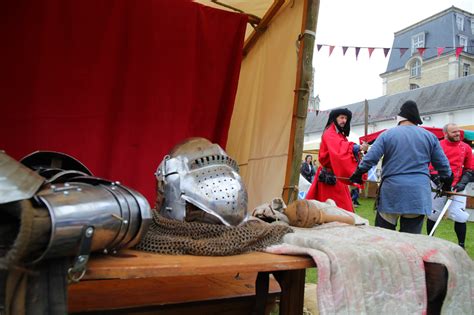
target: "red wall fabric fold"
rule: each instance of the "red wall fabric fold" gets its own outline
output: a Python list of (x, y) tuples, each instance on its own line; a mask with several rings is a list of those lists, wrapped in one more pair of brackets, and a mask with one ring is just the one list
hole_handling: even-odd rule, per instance
[(239, 75), (246, 22), (246, 16), (211, 8), (188, 1), (178, 0), (121, 0), (42, 1), (32, 0), (0, 3), (2, 51), (0, 57), (0, 148), (15, 158), (19, 159), (35, 150), (47, 150), (64, 152), (79, 159), (97, 176), (119, 181), (141, 192), (153, 204), (155, 196), (154, 172), (165, 154), (176, 144), (188, 137), (204, 137), (225, 147)]

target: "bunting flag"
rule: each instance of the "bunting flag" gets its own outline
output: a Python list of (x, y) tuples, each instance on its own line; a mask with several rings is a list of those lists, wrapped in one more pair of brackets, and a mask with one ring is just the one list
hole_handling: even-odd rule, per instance
[(399, 48), (400, 52), (400, 58), (403, 56), (408, 49), (409, 48)]
[[(355, 50), (355, 56), (357, 61), (361, 48), (367, 48), (368, 52), (369, 60), (376, 49), (383, 49), (384, 56), (386, 58), (391, 50), (399, 49), (400, 57), (401, 59), (410, 47), (394, 47), (390, 48), (378, 47), (373, 47), (351, 46), (337, 46), (342, 48), (343, 57), (345, 56), (348, 49), (353, 47)], [(461, 46), (459, 47), (446, 46), (442, 47), (420, 47), (416, 48), (418, 53), (422, 58), (426, 50), (431, 50), (437, 49), (437, 56), (440, 57), (446, 49), (450, 49), (451, 53), (455, 49), (456, 58), (458, 59), (460, 55), (465, 48), (465, 47)], [(329, 46), (329, 57), (331, 55), (336, 46), (337, 45), (316, 44), (318, 53), (323, 46)], [(429, 58), (433, 57), (435, 53), (430, 53)], [(470, 47), (474, 47), (474, 46), (467, 46)]]
[(375, 48), (370, 48), (369, 46), (368, 50), (369, 56), (369, 60)]
[(425, 53), (426, 48), (420, 47), (418, 48), (417, 49), (419, 53), (421, 57), (422, 55), (423, 57), (424, 51)]
[(330, 57), (332, 53), (335, 47), (336, 46), (331, 45), (330, 47), (329, 45), (329, 55)]
[(345, 54), (348, 48), (348, 46), (342, 46), (343, 56), (345, 56)]
[(443, 53), (444, 49), (444, 47), (438, 47), (437, 50), (437, 55), (438, 57)]

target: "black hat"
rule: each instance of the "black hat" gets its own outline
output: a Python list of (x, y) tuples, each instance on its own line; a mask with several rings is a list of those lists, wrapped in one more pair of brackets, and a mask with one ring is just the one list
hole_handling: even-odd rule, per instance
[[(326, 125), (325, 128), (326, 129), (332, 124), (330, 123), (334, 123), (337, 129), (347, 137), (350, 133), (350, 124), (352, 116), (352, 112), (349, 109), (345, 108), (341, 108), (339, 109), (335, 109), (330, 112), (328, 120)], [(344, 127), (342, 128), (337, 124), (336, 119), (339, 115), (343, 115), (347, 116), (347, 121)]]
[(417, 125), (421, 125), (423, 123), (420, 117), (417, 105), (414, 101), (410, 100), (408, 100), (401, 106), (400, 111), (397, 115), (405, 118), (411, 122)]

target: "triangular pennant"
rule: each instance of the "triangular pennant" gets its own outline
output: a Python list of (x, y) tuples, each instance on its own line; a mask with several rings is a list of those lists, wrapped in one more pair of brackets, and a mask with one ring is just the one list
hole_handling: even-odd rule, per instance
[(438, 47), (437, 50), (437, 55), (438, 57), (443, 53), (444, 49), (444, 47)]
[(358, 58), (358, 56), (361, 48), (359, 47), (355, 47), (355, 51), (356, 61)]
[(319, 51), (321, 49), (322, 45), (321, 44), (317, 44), (317, 50)]
[(343, 56), (344, 56), (348, 48), (347, 46), (342, 46)]
[(369, 56), (369, 60), (375, 48), (373, 48), (369, 47), (368, 50)]
[(390, 50), (390, 48), (383, 48), (385, 58), (386, 57), (387, 57), (388, 54)]
[(399, 48), (400, 52), (400, 58), (403, 56), (408, 49), (409, 48)]
[(426, 48), (420, 47), (421, 48), (417, 48), (418, 52), (419, 52), (420, 56), (423, 56), (424, 51), (425, 53)]
[(329, 55), (330, 57), (332, 53), (335, 47), (336, 46), (332, 45), (330, 46), (329, 47)]
[(464, 47), (460, 46), (462, 47), (456, 47), (456, 59), (460, 58), (459, 57), (459, 56), (463, 50)]

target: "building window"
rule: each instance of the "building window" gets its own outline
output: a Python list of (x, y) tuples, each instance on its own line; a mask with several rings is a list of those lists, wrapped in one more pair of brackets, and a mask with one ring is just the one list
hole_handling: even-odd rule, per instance
[(421, 76), (421, 61), (417, 58), (415, 59), (414, 59), (410, 65), (410, 77), (417, 77)]
[(463, 76), (466, 76), (470, 75), (470, 64), (468, 64), (464, 63), (463, 66)]
[(456, 14), (456, 22), (458, 30), (463, 31), (464, 31), (464, 17), (462, 15)]
[(468, 43), (468, 39), (467, 37), (463, 35), (459, 35), (459, 45), (465, 48), (462, 49), (466, 52), (467, 52)]
[(474, 34), (474, 20), (472, 17), (471, 20), (471, 33)]
[(413, 90), (416, 89), (420, 87), (418, 84), (412, 84), (414, 83), (410, 84), (409, 88), (411, 89), (409, 90)]
[(416, 48), (422, 48), (424, 47), (425, 39), (425, 33), (423, 32), (413, 36), (412, 37), (411, 41), (412, 45), (411, 49), (412, 51), (412, 55), (415, 51), (416, 53)]

